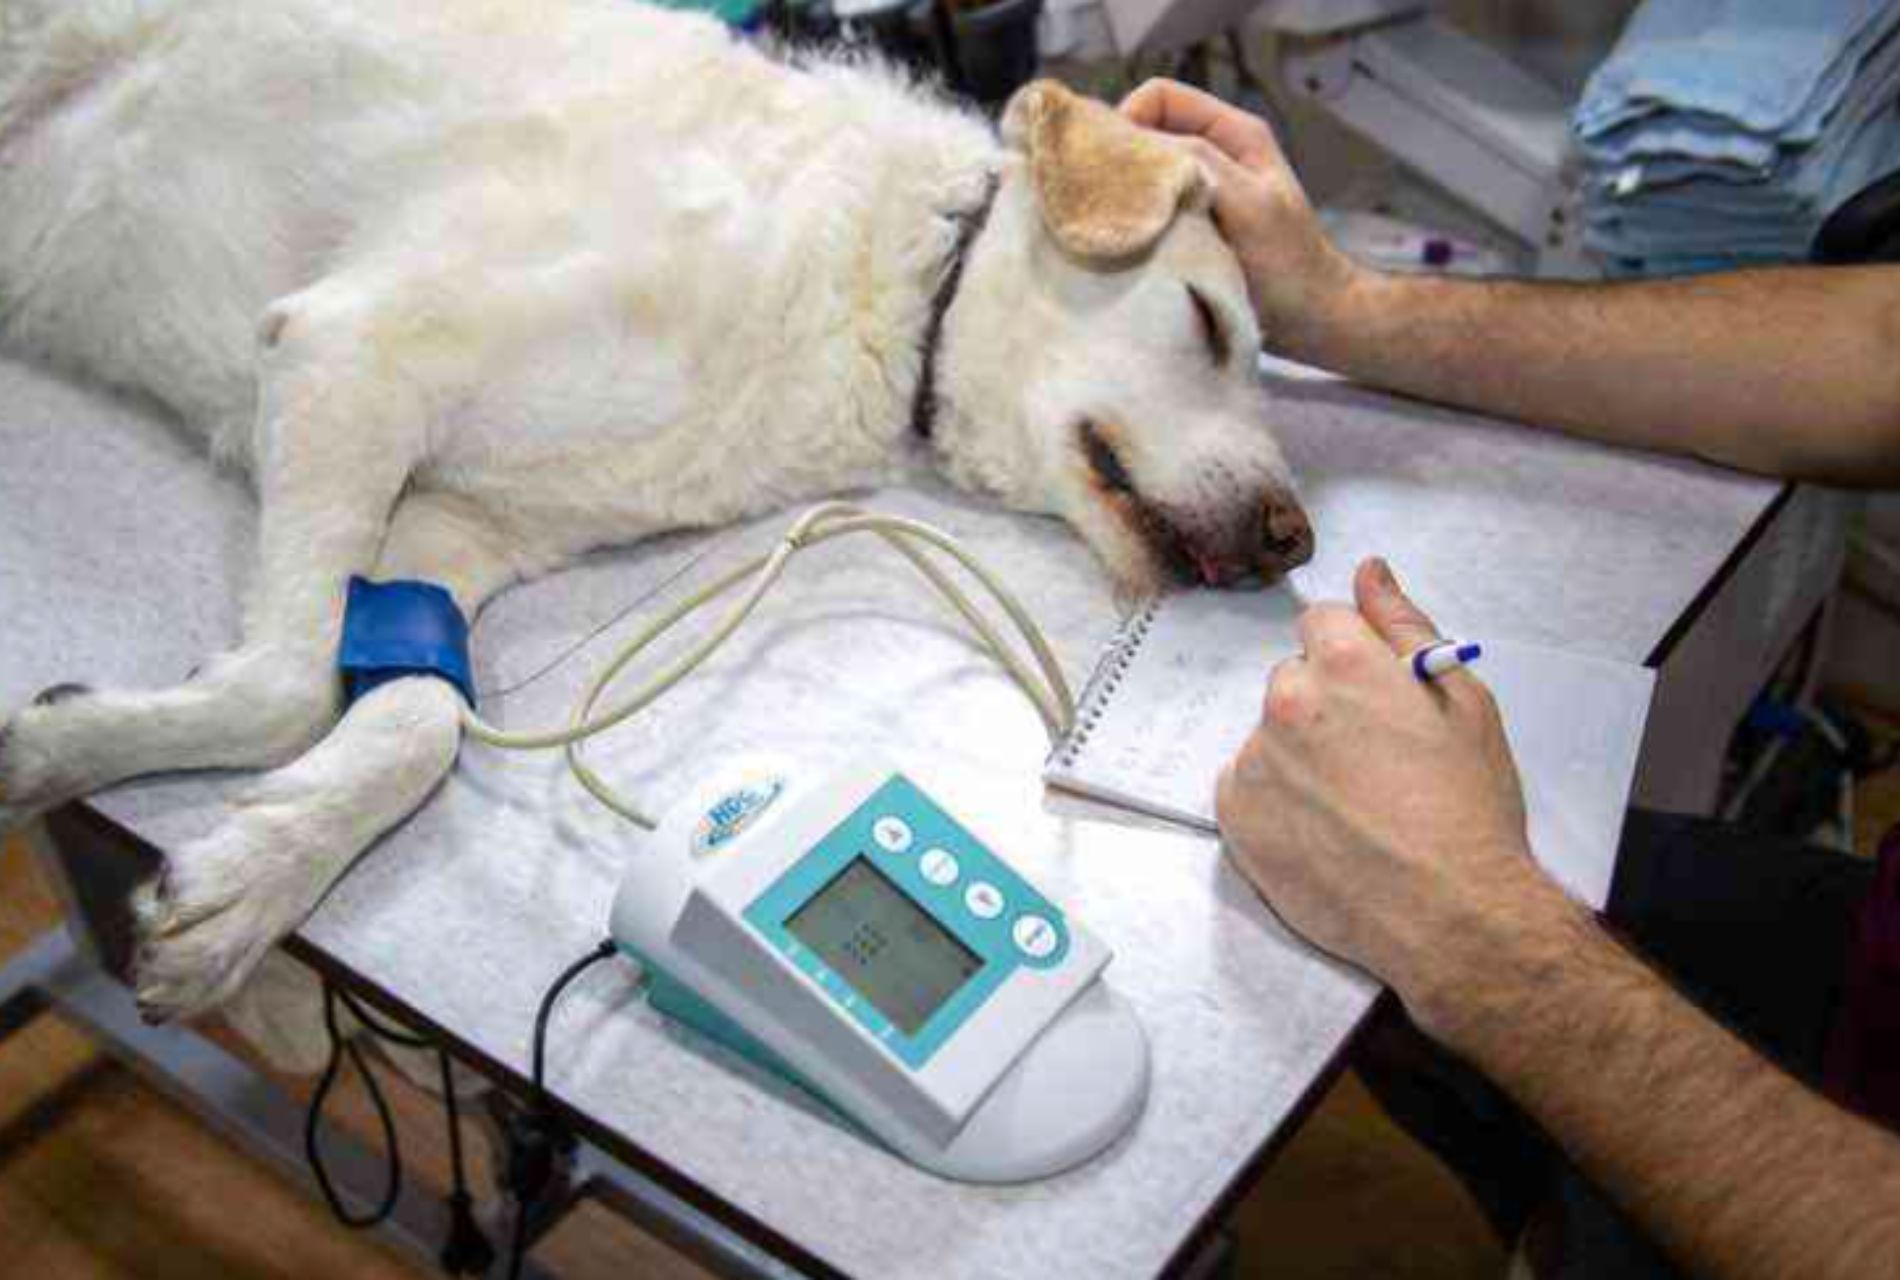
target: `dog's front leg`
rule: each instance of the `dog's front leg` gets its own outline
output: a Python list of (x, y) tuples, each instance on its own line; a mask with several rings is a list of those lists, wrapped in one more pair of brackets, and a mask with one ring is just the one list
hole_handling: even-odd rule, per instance
[(460, 697), (447, 682), (418, 676), (380, 686), (355, 703), (325, 739), (292, 764), (268, 774), (213, 833), (169, 854), (164, 874), (135, 894), (134, 906), (141, 936), (135, 975), (141, 1012), (153, 1021), (212, 1007), (232, 994), (273, 946), (299, 924), (367, 846), (420, 805), (453, 765), (459, 742)]
[[(142, 938), (135, 973), (141, 1009), (154, 1020), (213, 1007), (233, 994), (273, 945), (298, 926), (366, 847), (421, 804), (453, 766), (460, 739), (461, 698), (446, 681), (418, 676), (383, 685), (356, 702), (323, 741), (295, 762), (266, 776), (223, 825), (206, 837), (168, 853), (166, 873), (142, 888), (134, 902)], [(477, 512), (452, 497), (424, 492), (403, 499), (374, 570), (380, 578), (420, 578), (447, 587), (467, 617), (514, 576), (519, 551)]]
[(324, 731), (336, 714), (338, 688), (333, 662), (347, 577), (374, 564), (392, 506), (422, 451), (430, 414), (427, 372), (393, 366), (376, 341), (378, 318), (389, 305), (374, 289), (332, 282), (274, 306), (260, 334), (260, 412), (255, 450), (261, 508), (260, 547), (242, 648), (214, 659), (186, 684), (155, 692), (65, 690), (0, 722), (0, 829), (45, 807), (154, 770), (269, 765), (295, 756)]

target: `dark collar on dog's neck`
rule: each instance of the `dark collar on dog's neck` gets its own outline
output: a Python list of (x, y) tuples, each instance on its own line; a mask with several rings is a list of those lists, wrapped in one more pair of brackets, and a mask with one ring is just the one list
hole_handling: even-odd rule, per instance
[(913, 435), (928, 440), (933, 433), (938, 406), (936, 367), (943, 329), (948, 313), (956, 298), (969, 251), (986, 225), (1000, 185), (1000, 176), (992, 172), (987, 179), (984, 194), (975, 207), (955, 216), (961, 223), (952, 252), (931, 305), (923, 338), (921, 367), (913, 399), (911, 421)]

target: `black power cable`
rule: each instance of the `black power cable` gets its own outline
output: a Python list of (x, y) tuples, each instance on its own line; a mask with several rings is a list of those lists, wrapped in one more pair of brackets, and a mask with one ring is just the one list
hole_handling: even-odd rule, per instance
[(439, 1257), (444, 1271), (451, 1275), (485, 1275), (496, 1256), (494, 1248), (475, 1220), (472, 1199), (467, 1187), (459, 1115), (459, 1101), (455, 1091), (450, 1059), (445, 1051), (438, 1049), (437, 1053), (445, 1115), (450, 1145), (453, 1186), (447, 1202), (451, 1219), (449, 1233)]
[[(400, 1197), (403, 1175), (399, 1143), (389, 1104), (357, 1041), (341, 1036), (336, 1009), (340, 1003), (371, 1035), (384, 1042), (421, 1050), (436, 1048), (451, 1155), (453, 1190), (447, 1200), (451, 1226), (439, 1260), (448, 1275), (484, 1274), (494, 1259), (494, 1249), (475, 1221), (468, 1189), (459, 1120), (459, 1110), (448, 1054), (428, 1040), (384, 1024), (346, 992), (324, 980), (324, 1021), (330, 1044), (329, 1058), (306, 1111), (304, 1138), (306, 1156), (319, 1189), (339, 1222), (353, 1229), (370, 1229), (389, 1219)], [(344, 1204), (328, 1173), (318, 1141), (323, 1114), (346, 1055), (356, 1071), (378, 1115), (387, 1154), (387, 1179), (383, 1195), (374, 1208), (365, 1213), (352, 1213)]]
[[(330, 1045), (329, 1057), (306, 1111), (304, 1139), (306, 1157), (321, 1192), (337, 1220), (350, 1229), (365, 1230), (382, 1224), (393, 1212), (401, 1193), (402, 1171), (400, 1147), (390, 1108), (356, 1041), (341, 1036), (337, 1014), (338, 1002), (350, 999), (326, 980), (324, 984), (324, 1022)], [(324, 1111), (346, 1055), (363, 1082), (382, 1127), (388, 1162), (384, 1192), (375, 1207), (364, 1213), (353, 1213), (342, 1200), (329, 1175), (318, 1143)], [(390, 1037), (394, 1042), (424, 1048), (427, 1042), (399, 1033)], [(363, 1024), (376, 1034), (375, 1028), (367, 1021)]]
[(612, 939), (604, 939), (586, 954), (573, 962), (556, 978), (543, 995), (534, 1024), (531, 1079), (532, 1090), (529, 1108), (511, 1125), (507, 1179), (516, 1208), (510, 1251), (508, 1280), (518, 1280), (527, 1250), (528, 1225), (532, 1210), (552, 1180), (557, 1156), (573, 1141), (552, 1108), (545, 1086), (546, 1035), (554, 1006), (567, 987), (591, 966), (614, 955), (617, 949)]

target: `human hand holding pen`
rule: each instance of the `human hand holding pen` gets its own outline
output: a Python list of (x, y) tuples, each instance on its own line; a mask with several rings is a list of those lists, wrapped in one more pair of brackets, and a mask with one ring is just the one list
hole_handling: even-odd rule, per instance
[(1407, 658), (1440, 639), (1433, 623), (1408, 599), (1381, 560), (1362, 563), (1355, 578), (1356, 606), (1314, 605), (1299, 620), (1304, 655), (1282, 662), (1272, 673), (1261, 722), (1218, 783), (1217, 812), (1228, 855), (1285, 922), (1312, 942), (1371, 971), (1396, 989), (1421, 1025), (1456, 1043), (1459, 1019), (1482, 1015), (1485, 975), (1530, 940), (1567, 936), (1565, 926), (1588, 918), (1531, 860), (1520, 784), (1494, 701), (1481, 683), (1465, 669), (1421, 681)]

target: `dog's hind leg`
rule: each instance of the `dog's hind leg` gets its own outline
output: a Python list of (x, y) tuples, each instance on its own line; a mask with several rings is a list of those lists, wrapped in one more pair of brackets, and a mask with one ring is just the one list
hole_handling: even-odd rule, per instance
[[(295, 762), (266, 776), (219, 829), (170, 853), (165, 874), (143, 888), (134, 902), (142, 935), (135, 975), (141, 1007), (148, 1018), (160, 1019), (213, 1006), (231, 995), (272, 947), (303, 920), (368, 845), (422, 804), (454, 764), (460, 740), (461, 698), (449, 683), (432, 677), (409, 677), (378, 687), (352, 705), (328, 736)], [(515, 575), (511, 555), (482, 519), (451, 499), (425, 494), (404, 498), (375, 571), (380, 578), (423, 578), (447, 587), (468, 616)]]
[(335, 717), (340, 690), (333, 664), (347, 577), (373, 567), (394, 505), (422, 451), (432, 408), (425, 377), (390, 368), (375, 341), (375, 296), (332, 283), (276, 305), (266, 319), (260, 351), (260, 405), (255, 451), (260, 504), (260, 545), (242, 647), (214, 659), (186, 684), (156, 692), (72, 692), (36, 703), (0, 724), (0, 826), (128, 777), (161, 770), (259, 766), (293, 758), (319, 736)]

